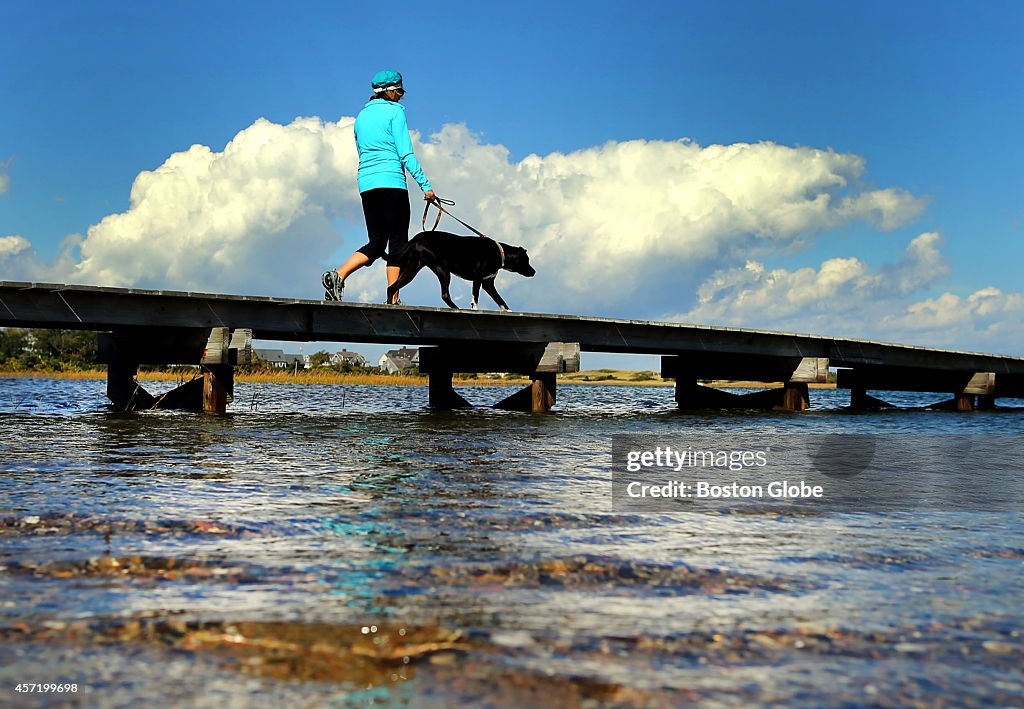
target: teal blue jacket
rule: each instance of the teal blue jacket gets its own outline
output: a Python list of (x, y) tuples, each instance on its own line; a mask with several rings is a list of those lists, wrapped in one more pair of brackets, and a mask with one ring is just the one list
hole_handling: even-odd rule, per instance
[(432, 188), (415, 156), (403, 106), (398, 103), (380, 99), (374, 99), (367, 103), (357, 116), (355, 124), (355, 138), (359, 159), (357, 178), (360, 193), (377, 188), (395, 188), (406, 189), (405, 169), (413, 177), (424, 192)]

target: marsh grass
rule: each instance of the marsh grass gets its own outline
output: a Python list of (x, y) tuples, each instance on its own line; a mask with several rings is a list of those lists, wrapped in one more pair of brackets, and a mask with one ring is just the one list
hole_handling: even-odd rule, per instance
[[(324, 368), (294, 372), (290, 370), (236, 371), (235, 381), (253, 383), (339, 384), (377, 386), (426, 386), (428, 381), (426, 375), (343, 373)], [(589, 384), (647, 386), (672, 386), (674, 380), (661, 378), (654, 373), (625, 370), (587, 370), (558, 376), (558, 382), (565, 384)], [(81, 380), (106, 378), (106, 369), (98, 368), (78, 371), (0, 370), (0, 377), (33, 377)], [(522, 386), (529, 383), (529, 377), (512, 375), (498, 379), (481, 375), (455, 375), (455, 385), (460, 386)], [(191, 366), (168, 371), (139, 371), (138, 381), (186, 381), (197, 375), (198, 370)], [(783, 386), (779, 383), (766, 383), (751, 381), (708, 381), (701, 383), (716, 388), (774, 388)], [(835, 383), (809, 385), (815, 389), (835, 389)]]

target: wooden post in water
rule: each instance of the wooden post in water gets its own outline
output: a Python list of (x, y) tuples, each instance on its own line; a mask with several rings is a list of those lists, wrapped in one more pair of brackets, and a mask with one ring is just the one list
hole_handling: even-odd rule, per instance
[(550, 412), (556, 401), (556, 374), (553, 372), (540, 372), (532, 375), (531, 392), (531, 413), (546, 413)]
[(529, 386), (495, 404), (493, 408), (528, 412), (536, 414), (550, 413), (557, 400), (557, 373), (572, 372), (579, 371), (580, 353), (578, 343), (548, 343), (539, 354), (535, 347), (520, 353), (521, 361), (513, 364), (518, 366), (507, 366), (506, 370), (529, 374), (532, 382)]
[(471, 406), (465, 399), (454, 390), (453, 383), (453, 372), (445, 369), (438, 369), (428, 372), (428, 404), (431, 408), (444, 409), (470, 408)]
[(225, 413), (229, 399), (233, 394), (233, 367), (230, 363), (230, 330), (225, 327), (211, 328), (202, 359), (203, 382), (202, 399), (202, 410), (207, 413)]
[[(145, 409), (183, 409), (223, 414), (233, 398), (234, 364), (251, 362), (252, 330), (239, 329), (232, 332), (226, 327), (204, 329), (188, 328), (148, 328), (98, 334), (98, 361), (108, 365), (107, 394), (115, 409), (126, 411)], [(156, 398), (138, 384), (136, 377), (139, 364), (180, 364), (199, 365), (201, 377), (188, 381)]]
[(810, 407), (809, 400), (808, 383), (804, 382), (788, 382), (784, 385), (782, 403), (780, 409), (788, 411), (796, 411), (800, 412), (805, 411)]
[[(881, 399), (874, 397), (867, 393), (867, 389), (864, 385), (855, 384), (850, 388), (851, 394), (849, 409), (854, 410), (868, 410), (894, 408), (891, 404)], [(844, 388), (838, 382), (842, 379), (844, 370), (840, 370), (837, 377), (837, 388)]]
[(990, 408), (995, 406), (995, 398), (998, 393), (996, 373), (990, 372), (977, 372), (966, 370), (941, 370), (912, 367), (887, 367), (876, 365), (867, 365), (853, 369), (839, 369), (837, 376), (837, 388), (851, 390), (851, 408), (895, 408), (883, 401), (867, 395), (867, 389), (877, 390), (949, 393), (953, 398), (931, 405), (931, 408), (961, 412), (970, 412), (978, 408)]
[[(809, 407), (808, 383), (813, 382), (826, 382), (828, 374), (828, 360), (823, 358), (763, 358), (759, 360), (742, 360), (721, 356), (666, 356), (662, 358), (662, 377), (676, 379), (675, 398), (681, 409), (772, 409), (790, 411), (806, 411)], [(735, 394), (699, 384), (699, 379), (742, 380), (783, 383), (783, 387), (745, 394)]]
[(107, 395), (115, 409), (122, 411), (131, 411), (151, 408), (155, 400), (151, 395), (142, 388), (136, 380), (138, 365), (127, 363), (109, 363), (107, 367)]
[[(862, 410), (868, 408), (868, 400), (869, 396), (865, 387), (858, 385), (851, 388), (850, 393), (850, 401), (849, 408), (855, 410)], [(837, 383), (838, 381), (838, 372), (837, 374)]]
[(829, 360), (825, 358), (804, 357), (784, 384), (784, 393), (781, 409), (791, 411), (805, 411), (810, 408), (809, 383), (828, 383)]
[(109, 363), (107, 367), (107, 384), (106, 393), (115, 409), (128, 411), (137, 385), (135, 378), (137, 371), (137, 365), (122, 363)]
[(203, 370), (203, 411), (207, 413), (225, 413), (230, 394), (233, 390), (233, 382), (234, 376), (233, 365), (204, 365)]
[(453, 372), (479, 373), (484, 372), (514, 372), (528, 375), (532, 381), (530, 385), (495, 404), (495, 408), (536, 413), (549, 413), (556, 402), (556, 374), (560, 372), (579, 371), (579, 345), (575, 343), (530, 343), (521, 345), (480, 343), (472, 345), (428, 347), (420, 349), (420, 371), (429, 374), (429, 405), (434, 408), (461, 408), (469, 405), (452, 387)]
[(977, 410), (995, 410), (997, 407), (995, 397), (990, 395), (979, 395), (976, 400), (976, 406)]
[(977, 409), (995, 408), (996, 374), (992, 372), (961, 373), (965, 382), (953, 389), (953, 399), (940, 403), (936, 407), (959, 412), (971, 412)]
[[(743, 396), (699, 384), (697, 376), (692, 370), (677, 369), (673, 372), (675, 380), (674, 398), (679, 408), (691, 410), (743, 408), (743, 401), (747, 401), (750, 408), (757, 408)], [(664, 372), (664, 363), (662, 377), (669, 378)]]
[(971, 412), (975, 410), (974, 401), (974, 397), (963, 393), (959, 393), (954, 398), (955, 405), (955, 410), (959, 412)]

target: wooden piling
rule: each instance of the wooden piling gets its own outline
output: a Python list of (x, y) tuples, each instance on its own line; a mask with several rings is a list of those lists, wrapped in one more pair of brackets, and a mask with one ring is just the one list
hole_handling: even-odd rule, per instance
[[(252, 330), (239, 329), (232, 332), (228, 327), (204, 328), (141, 328), (98, 334), (98, 360), (108, 366), (107, 394), (115, 408), (126, 411), (145, 409), (182, 409), (215, 413), (224, 413), (228, 404), (233, 400), (234, 380), (234, 364), (251, 361)], [(199, 364), (199, 376), (157, 397), (150, 395), (135, 380), (139, 364)]]
[(428, 404), (431, 408), (440, 409), (447, 409), (470, 408), (471, 406), (465, 399), (454, 390), (453, 383), (453, 371), (439, 369), (431, 371), (428, 375)]
[(556, 402), (556, 377), (555, 373), (545, 372), (535, 374), (532, 379), (531, 390), (532, 394), (531, 409), (532, 413), (549, 413)]
[(919, 368), (873, 366), (869, 365), (852, 369), (840, 369), (837, 373), (837, 388), (851, 390), (851, 408), (880, 408), (879, 405), (892, 407), (885, 402), (866, 395), (868, 389), (879, 390), (945, 393), (951, 394), (952, 398), (934, 404), (931, 408), (962, 412), (970, 412), (978, 408), (995, 407), (995, 396), (999, 393), (996, 373), (967, 370), (939, 370)]
[(787, 382), (783, 388), (783, 394), (781, 406), (781, 410), (799, 412), (805, 411), (810, 407), (809, 399), (808, 384), (804, 382)]
[[(675, 399), (681, 409), (771, 409), (800, 412), (809, 409), (808, 382), (822, 382), (827, 380), (828, 360), (821, 358), (765, 358), (759, 361), (718, 357), (691, 356), (662, 357), (662, 377), (676, 379)], [(744, 380), (757, 380), (767, 382), (781, 382), (783, 387), (745, 394), (736, 394), (700, 385), (699, 379)]]
[(233, 366), (229, 364), (214, 364), (203, 366), (202, 410), (207, 413), (225, 413), (229, 399), (233, 390), (233, 383), (234, 375)]
[(136, 380), (138, 365), (127, 363), (112, 363), (107, 365), (107, 395), (111, 402), (114, 409), (121, 411), (132, 411), (151, 408), (156, 399), (142, 388)]
[(556, 402), (556, 374), (562, 372), (579, 371), (579, 345), (575, 343), (532, 343), (520, 345), (478, 343), (459, 347), (430, 347), (420, 349), (420, 371), (429, 374), (429, 406), (436, 408), (457, 408), (470, 405), (452, 388), (452, 376), (454, 372), (474, 373), (499, 371), (520, 373), (530, 376), (530, 385), (495, 404), (494, 408), (537, 413), (549, 413)]
[(851, 389), (851, 395), (849, 408), (852, 410), (869, 410), (895, 408), (892, 404), (868, 394), (866, 388), (862, 386), (856, 386)]

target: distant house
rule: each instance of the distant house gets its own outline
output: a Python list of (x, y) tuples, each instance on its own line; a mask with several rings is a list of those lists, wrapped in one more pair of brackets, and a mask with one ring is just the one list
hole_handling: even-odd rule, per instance
[(310, 367), (308, 355), (300, 354), (285, 354), (285, 360), (287, 368), (309, 369)]
[(355, 367), (366, 367), (366, 362), (365, 357), (355, 352), (350, 351), (344, 349), (331, 355), (329, 364), (334, 366), (346, 364)]
[(410, 348), (401, 348), (399, 349), (386, 352), (380, 359), (378, 363), (380, 369), (391, 374), (397, 373), (405, 369), (419, 366), (419, 350)]
[(270, 366), (276, 368), (284, 368), (295, 369), (297, 364), (299, 368), (304, 369), (309, 368), (308, 359), (307, 355), (297, 354), (286, 354), (283, 350), (277, 349), (254, 349), (253, 352), (256, 357)]
[(284, 351), (279, 349), (254, 349), (253, 350), (254, 357), (272, 367), (286, 367)]

